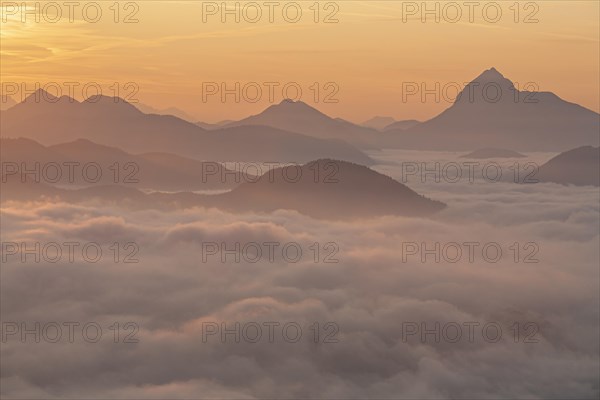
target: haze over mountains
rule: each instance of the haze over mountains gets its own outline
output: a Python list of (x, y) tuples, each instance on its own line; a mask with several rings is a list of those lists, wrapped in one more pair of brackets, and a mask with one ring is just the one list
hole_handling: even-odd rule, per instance
[(550, 92), (533, 92), (521, 90), (494, 68), (485, 71), (464, 87), (452, 105), (438, 116), (423, 122), (415, 120), (394, 121), (389, 117), (375, 117), (362, 124), (370, 127), (356, 125), (339, 118), (332, 118), (300, 101), (285, 100), (278, 104), (269, 107), (262, 112), (244, 119), (226, 124), (227, 127), (249, 125), (269, 126), (320, 138), (339, 138), (363, 149), (384, 148), (404, 148), (421, 150), (462, 151), (488, 147), (513, 149), (519, 151), (563, 151), (580, 145), (600, 145), (600, 114), (565, 100)]
[(220, 121), (216, 123), (207, 123), (199, 121), (194, 123), (204, 129), (209, 130), (219, 129), (223, 127), (225, 125), (235, 121), (229, 120), (223, 120), (225, 121)]
[[(421, 150), (470, 151), (480, 148), (505, 148), (520, 151), (562, 151), (584, 145), (600, 146), (600, 115), (576, 104), (570, 103), (549, 92), (516, 91), (512, 82), (494, 68), (484, 72), (467, 85), (452, 105), (438, 116), (423, 122), (412, 120), (396, 121), (379, 130), (354, 124), (339, 118), (332, 118), (300, 101), (285, 100), (269, 107), (259, 114), (237, 121), (218, 124), (192, 123), (171, 115), (146, 114), (121, 99), (97, 95), (81, 103), (65, 96), (58, 99), (41, 90), (2, 113), (2, 137), (29, 137), (43, 144), (53, 144), (85, 138), (100, 144), (115, 146), (134, 153), (164, 151), (204, 160), (219, 161), (260, 161), (305, 162), (320, 158), (331, 158), (372, 165), (372, 160), (359, 149), (403, 148)], [(376, 117), (369, 122), (380, 126), (389, 121), (389, 117)]]
[(421, 123), (421, 121), (410, 119), (411, 120), (406, 120), (396, 121), (388, 125), (383, 128), (383, 131), (398, 130), (403, 130), (414, 127), (415, 126)]
[(413, 119), (405, 120), (396, 120), (392, 117), (388, 117), (376, 116), (362, 123), (361, 126), (363, 126), (375, 129), (382, 131), (394, 130), (398, 129), (403, 130), (415, 126), (421, 122)]
[(378, 132), (374, 129), (356, 125), (342, 119), (330, 117), (301, 101), (284, 100), (278, 104), (269, 107), (259, 114), (248, 117), (244, 119), (226, 124), (225, 127), (252, 125), (270, 126), (287, 131), (299, 133), (323, 139), (329, 139), (333, 138), (340, 139), (362, 148), (368, 148), (377, 147), (376, 142)]
[(491, 148), (482, 148), (484, 149), (479, 149), (464, 155), (460, 156), (460, 158), (480, 159), (501, 158), (522, 158), (527, 157), (520, 153), (516, 152), (512, 150), (505, 149)]
[[(389, 177), (357, 164), (324, 159), (311, 162), (289, 172), (282, 168), (275, 169), (271, 174), (264, 174), (257, 183), (244, 183), (232, 191), (221, 195), (214, 203), (231, 210), (241, 210), (271, 212), (283, 207), (296, 210), (301, 213), (317, 218), (332, 219), (358, 218), (389, 215), (423, 216), (432, 214), (444, 208), (445, 204), (421, 196), (406, 186)], [(299, 176), (299, 180), (285, 178), (286, 175)]]
[[(34, 176), (30, 174), (20, 174), (24, 170), (36, 170), (35, 163), (39, 164), (39, 181), (46, 181), (48, 177), (54, 183), (58, 185), (88, 186), (97, 185), (121, 184), (132, 187), (171, 191), (184, 190), (225, 190), (233, 188), (242, 182), (254, 178), (239, 171), (228, 170), (220, 164), (212, 162), (207, 163), (167, 153), (148, 153), (137, 155), (129, 154), (117, 148), (100, 145), (85, 139), (79, 139), (75, 141), (46, 147), (30, 139), (19, 138), (17, 139), (0, 139), (0, 156), (4, 165), (3, 172), (17, 178), (30, 179)], [(84, 166), (95, 163), (86, 173), (83, 172)], [(71, 172), (67, 163), (74, 163)], [(100, 175), (96, 181), (97, 169)]]
[(520, 91), (496, 69), (492, 68), (485, 71), (466, 86), (457, 98), (453, 105), (436, 117), (405, 130), (393, 130), (385, 133), (385, 146), (415, 149), (440, 150), (471, 150), (484, 147), (510, 148), (519, 151), (563, 151), (576, 146), (587, 145), (599, 146), (600, 138), (600, 115), (579, 105), (568, 102), (549, 92), (536, 92)]
[(246, 126), (207, 131), (196, 125), (173, 116), (145, 114), (122, 99), (103, 96), (94, 96), (82, 102), (66, 97), (56, 98), (46, 92), (38, 91), (8, 110), (1, 112), (1, 137), (27, 137), (48, 145), (84, 138), (103, 145), (114, 146), (133, 153), (164, 151), (203, 160), (218, 161), (254, 161), (305, 162), (323, 157), (331, 157), (371, 165), (373, 161), (358, 149), (340, 140), (321, 139), (266, 126)]
[(265, 173), (255, 182), (244, 182), (228, 193), (210, 195), (196, 194), (188, 192), (146, 194), (128, 186), (94, 186), (77, 190), (65, 190), (43, 183), (21, 182), (12, 175), (3, 186), (2, 201), (17, 199), (22, 200), (36, 200), (42, 198), (54, 198), (70, 202), (99, 201), (113, 203), (134, 208), (157, 208), (176, 209), (202, 206), (216, 208), (235, 213), (252, 212), (268, 213), (278, 210), (294, 210), (317, 219), (332, 219), (341, 220), (374, 217), (387, 215), (428, 216), (444, 208), (445, 204), (422, 196), (400, 183), (367, 167), (343, 161), (322, 159), (299, 166), (277, 168)]
[(386, 127), (398, 121), (391, 117), (380, 116), (376, 116), (364, 122), (360, 125), (362, 126), (379, 130), (383, 130)]
[(134, 104), (135, 107), (141, 111), (146, 114), (171, 115), (172, 115), (189, 122), (192, 122), (196, 120), (193, 116), (186, 112), (180, 109), (175, 107), (171, 107), (164, 109), (158, 109), (153, 107), (146, 104), (140, 103), (139, 102)]

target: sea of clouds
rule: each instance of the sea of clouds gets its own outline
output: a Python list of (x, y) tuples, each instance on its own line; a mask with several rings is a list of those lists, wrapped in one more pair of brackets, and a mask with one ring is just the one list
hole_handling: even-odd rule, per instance
[[(202, 398), (238, 399), (268, 398), (405, 399), (472, 398), (597, 398), (600, 392), (599, 325), (599, 188), (562, 186), (550, 183), (523, 185), (506, 182), (413, 182), (408, 185), (424, 195), (448, 203), (448, 208), (432, 218), (385, 217), (359, 221), (319, 221), (288, 210), (267, 215), (253, 214), (235, 215), (204, 208), (163, 212), (148, 210), (135, 211), (99, 204), (31, 203), (4, 202), (1, 212), (2, 242), (94, 242), (106, 249), (114, 243), (135, 243), (137, 263), (123, 263), (124, 248), (116, 263), (111, 254), (94, 263), (81, 258), (53, 263), (11, 256), (2, 262), (0, 304), (4, 335), (9, 323), (26, 323), (31, 330), (35, 323), (94, 322), (104, 330), (98, 343), (83, 339), (76, 328), (73, 344), (64, 338), (57, 343), (9, 334), (1, 344), (1, 393), (4, 398), (108, 398), (131, 399)], [(222, 262), (217, 255), (203, 261), (203, 242), (234, 244), (254, 242), (298, 243), (307, 255), (298, 262), (290, 262), (277, 251), (273, 260)], [(429, 245), (467, 242), (496, 243), (503, 249), (503, 257), (495, 263), (485, 259), (478, 250), (473, 261), (464, 256), (456, 262), (405, 254), (408, 244)], [(407, 323), (439, 324), (478, 322), (472, 342), (464, 336), (457, 343), (418, 334), (405, 338)], [(271, 341), (265, 327), (257, 343), (231, 335), (207, 335), (208, 326), (233, 328), (237, 322), (246, 327), (279, 322)], [(502, 328), (501, 338), (494, 342), (481, 334), (481, 325), (491, 322)], [(399, 165), (384, 156), (376, 169), (399, 178)], [(294, 342), (280, 333), (285, 323), (302, 327), (301, 337)], [(325, 243), (336, 243), (335, 262), (323, 262)], [(308, 246), (317, 242), (323, 252), (316, 263)], [(516, 242), (521, 249), (517, 262), (508, 247)], [(121, 324), (118, 343), (109, 327)], [(532, 248), (536, 249), (533, 262), (522, 261)], [(314, 339), (313, 323), (318, 322), (319, 340)], [(527, 323), (536, 332), (525, 342), (531, 330), (521, 329)], [(521, 326), (517, 340), (512, 328), (516, 322)], [(134, 332), (134, 341), (124, 342), (125, 335)]]

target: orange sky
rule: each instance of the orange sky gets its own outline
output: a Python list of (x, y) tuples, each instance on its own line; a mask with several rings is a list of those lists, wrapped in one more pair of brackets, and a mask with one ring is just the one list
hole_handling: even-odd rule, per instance
[[(122, 1), (117, 21), (112, 1), (99, 1), (103, 15), (93, 24), (94, 8), (88, 5), (88, 21), (82, 18), (83, 1), (74, 11), (71, 22), (67, 6), (61, 7), (61, 19), (52, 8), (43, 9), (39, 22), (9, 1), (2, 1), (0, 75), (3, 85), (14, 82), (27, 84), (55, 82), (68, 94), (68, 82), (100, 83), (104, 94), (112, 95), (111, 84), (117, 81), (122, 97), (132, 92), (124, 87), (129, 81), (140, 87), (133, 98), (158, 108), (175, 106), (207, 122), (239, 118), (259, 112), (270, 104), (267, 82), (276, 82), (274, 102), (281, 101), (283, 85), (302, 89), (302, 100), (329, 114), (358, 122), (376, 115), (388, 115), (400, 119), (432, 117), (450, 104), (446, 101), (435, 102), (431, 95), (425, 103), (416, 95), (405, 102), (402, 98), (402, 82), (424, 82), (429, 86), (466, 82), (493, 65), (508, 78), (519, 83), (534, 82), (541, 90), (552, 91), (561, 97), (596, 111), (600, 109), (599, 88), (599, 31), (600, 9), (598, 1), (552, 1), (520, 2), (516, 8), (513, 1), (479, 2), (470, 21), (468, 7), (457, 1), (462, 15), (454, 24), (448, 21), (456, 16), (457, 9), (439, 1), (440, 23), (435, 22), (435, 13), (426, 15), (426, 22), (421, 21), (421, 2), (381, 1), (354, 1), (320, 2), (316, 23), (314, 1), (280, 2), (274, 7), (273, 22), (269, 22), (269, 10), (264, 1), (257, 1), (263, 16), (259, 22), (246, 21), (255, 17), (257, 8), (242, 2), (239, 24), (231, 14), (222, 23), (219, 9), (214, 15), (202, 12), (222, 2), (182, 1)], [(248, 91), (238, 104), (231, 94), (224, 104), (218, 94), (203, 99), (203, 87), (211, 82), (246, 85)], [(337, 103), (323, 103), (324, 97), (337, 89)], [(295, 4), (302, 4), (302, 14), (296, 23), (289, 22), (296, 16)], [(255, 103), (254, 88), (262, 87), (262, 94)], [(315, 82), (319, 83), (319, 103), (315, 103)], [(139, 22), (124, 24), (127, 14)], [(493, 23), (497, 6), (503, 14)], [(327, 15), (338, 22), (324, 23)], [(82, 98), (82, 89), (77, 89), (76, 97)], [(428, 2), (428, 7), (433, 10), (436, 2)], [(526, 19), (539, 21), (525, 24)], [(21, 91), (14, 96), (19, 101)]]

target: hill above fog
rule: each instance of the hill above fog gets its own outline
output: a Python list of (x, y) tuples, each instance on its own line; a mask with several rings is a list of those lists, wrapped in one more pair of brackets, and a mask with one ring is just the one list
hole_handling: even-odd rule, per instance
[(232, 210), (274, 211), (280, 208), (292, 209), (317, 218), (331, 219), (344, 218), (356, 218), (381, 215), (397, 215), (420, 216), (431, 214), (444, 208), (444, 204), (421, 196), (406, 186), (384, 175), (363, 166), (347, 162), (322, 159), (301, 166), (275, 169), (268, 174), (264, 174), (257, 183), (245, 183), (231, 191), (220, 196), (219, 203)]
[(541, 182), (551, 182), (563, 184), (600, 186), (600, 147), (585, 146), (567, 151), (560, 154), (551, 159), (540, 167), (538, 172), (535, 177)]
[(203, 195), (186, 192), (173, 194), (165, 193), (145, 194), (131, 187), (119, 186), (95, 186), (78, 190), (65, 190), (41, 184), (19, 183), (13, 179), (3, 185), (2, 201), (11, 199), (32, 200), (43, 196), (62, 199), (69, 202), (102, 201), (134, 208), (150, 208), (173, 209), (202, 206), (216, 208), (235, 213), (252, 212), (268, 213), (278, 210), (294, 210), (317, 219), (335, 220), (356, 219), (392, 215), (423, 217), (444, 209), (445, 204), (424, 197), (402, 184), (369, 168), (348, 162), (323, 159), (299, 166), (275, 169), (262, 175), (256, 183), (245, 182), (229, 192), (215, 195)]

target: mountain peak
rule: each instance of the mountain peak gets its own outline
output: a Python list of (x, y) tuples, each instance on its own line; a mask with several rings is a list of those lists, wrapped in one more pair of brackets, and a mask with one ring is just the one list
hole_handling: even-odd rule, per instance
[(486, 70), (477, 77), (474, 81), (484, 81), (488, 82), (493, 81), (502, 81), (507, 79), (494, 67), (490, 67), (492, 68)]
[(56, 102), (60, 99), (55, 96), (46, 91), (46, 90), (40, 88), (28, 96), (22, 101), (25, 102), (39, 102), (43, 101), (48, 102)]
[(97, 104), (117, 105), (115, 104), (124, 105), (132, 105), (121, 97), (101, 95), (99, 95), (94, 95), (89, 97), (82, 102), (86, 103), (93, 104), (99, 103)]
[(96, 110), (101, 109), (105, 112), (110, 113), (113, 117), (127, 115), (144, 114), (132, 104), (119, 97), (115, 97), (102, 95), (95, 95), (89, 97), (81, 103), (85, 107)]
[[(300, 165), (299, 180), (292, 182), (283, 178), (285, 167), (277, 168), (274, 174), (265, 172), (255, 183), (243, 183), (224, 196), (218, 203), (244, 210), (252, 210), (270, 212), (279, 209), (291, 209), (314, 218), (331, 220), (350, 219), (359, 219), (376, 216), (400, 215), (419, 216), (427, 216), (444, 209), (446, 205), (420, 195), (401, 183), (386, 175), (359, 164), (327, 157)], [(336, 174), (333, 185), (315, 181), (311, 175), (314, 170), (324, 171), (335, 166)]]
[(295, 101), (291, 99), (287, 98), (283, 99), (280, 103), (275, 106), (280, 107), (287, 107), (302, 108), (300, 107), (307, 108), (312, 108), (307, 104), (302, 101), (299, 100)]
[(455, 100), (454, 105), (480, 104), (489, 105), (498, 102), (506, 103), (512, 101), (513, 97), (510, 91), (515, 88), (513, 82), (506, 78), (496, 68), (492, 67), (483, 72), (464, 87)]
[(262, 114), (278, 114), (282, 113), (286, 114), (291, 113), (297, 115), (301, 113), (300, 115), (308, 113), (313, 113), (322, 114), (321, 112), (309, 105), (304, 102), (299, 100), (295, 101), (290, 99), (283, 99), (280, 103), (271, 105), (271, 106), (264, 110)]

